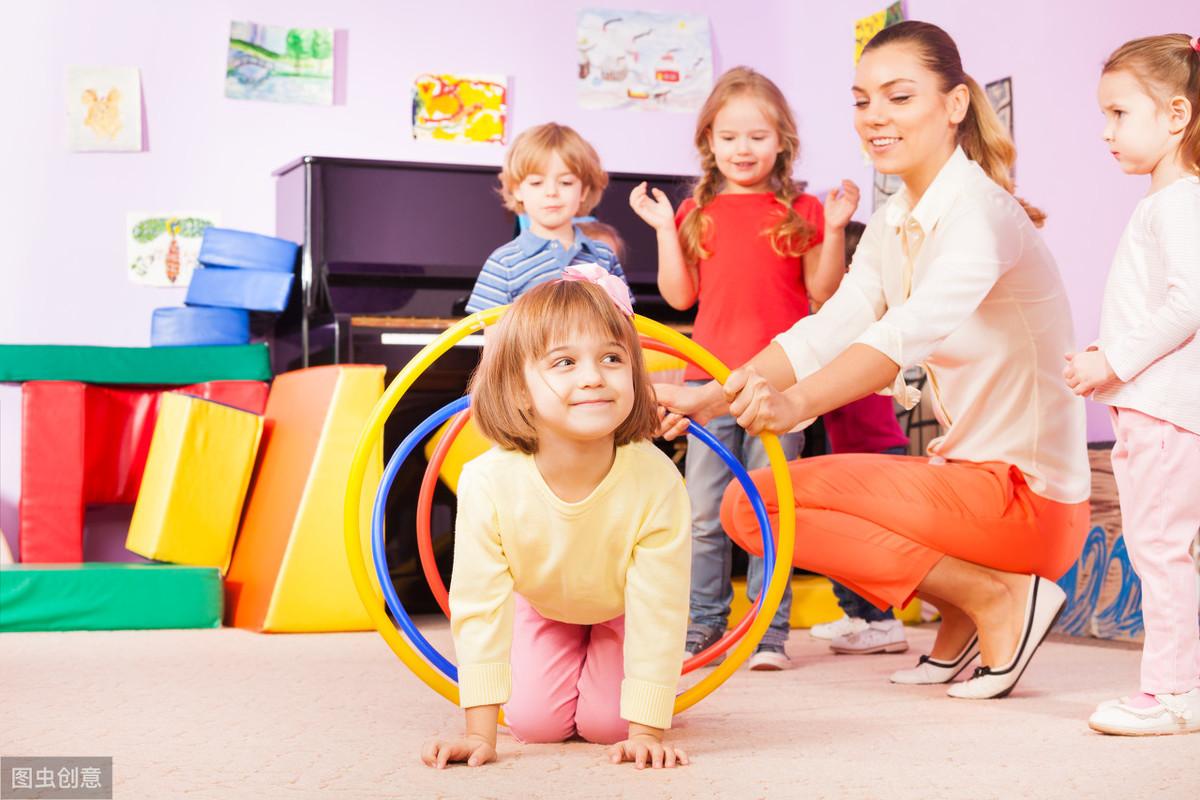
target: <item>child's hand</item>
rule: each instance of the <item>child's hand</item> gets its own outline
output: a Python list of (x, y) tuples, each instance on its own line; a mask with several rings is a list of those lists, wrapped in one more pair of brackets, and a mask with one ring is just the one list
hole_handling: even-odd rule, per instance
[(1067, 365), (1064, 369), (1063, 375), (1069, 388), (1078, 396), (1087, 396), (1097, 388), (1116, 379), (1116, 375), (1103, 352), (1095, 347), (1085, 351), (1072, 354), (1065, 354)]
[(673, 384), (653, 384), (660, 418), (660, 427), (656, 435), (671, 440), (687, 434), (688, 416), (703, 425), (713, 418), (728, 413), (728, 405), (725, 401), (720, 384), (713, 381), (702, 386), (681, 386)]
[(481, 738), (469, 735), (465, 738), (449, 741), (433, 739), (427, 741), (422, 748), (421, 759), (427, 766), (444, 769), (448, 763), (466, 761), (468, 766), (481, 766), (497, 759), (495, 748), (491, 743)]
[(661, 742), (658, 737), (650, 734), (633, 734), (627, 739), (610, 747), (610, 762), (617, 764), (627, 761), (633, 761), (636, 769), (643, 769), (648, 765), (654, 768), (672, 768), (677, 765), (685, 765), (689, 763), (687, 755), (683, 750)]
[(663, 191), (657, 188), (648, 191), (647, 182), (642, 182), (631, 191), (630, 198), (630, 206), (643, 220), (657, 231), (669, 228), (674, 229), (675, 212), (669, 199)]
[(849, 180), (843, 180), (840, 187), (832, 189), (827, 195), (824, 203), (825, 227), (837, 230), (844, 229), (850, 220), (859, 203), (860, 191), (856, 184)]

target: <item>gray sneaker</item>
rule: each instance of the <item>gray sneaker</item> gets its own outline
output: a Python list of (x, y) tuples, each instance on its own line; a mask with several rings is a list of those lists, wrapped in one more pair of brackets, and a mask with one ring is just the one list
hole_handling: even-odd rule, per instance
[[(688, 660), (711, 646), (721, 639), (725, 632), (720, 629), (703, 626), (695, 626), (688, 629), (686, 640), (684, 660)], [(705, 666), (715, 666), (721, 663), (725, 657), (724, 653), (712, 660)]]
[(792, 663), (785, 650), (784, 646), (772, 644), (760, 644), (750, 659), (748, 668), (753, 671), (780, 671), (790, 668)]

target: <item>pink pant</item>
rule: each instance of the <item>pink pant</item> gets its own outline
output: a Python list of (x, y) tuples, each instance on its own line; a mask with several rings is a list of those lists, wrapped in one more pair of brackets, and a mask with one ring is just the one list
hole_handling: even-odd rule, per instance
[(1200, 686), (1200, 630), (1196, 570), (1189, 549), (1200, 528), (1200, 435), (1131, 409), (1119, 408), (1111, 410), (1116, 439), (1111, 458), (1119, 494), (1124, 536), (1133, 567), (1142, 581), (1142, 611), (1145, 633), (1141, 672), (1141, 690), (1149, 694), (1183, 693)]
[(522, 596), (517, 594), (510, 661), (512, 669), (512, 694), (503, 711), (511, 734), (523, 743), (561, 742), (576, 734), (591, 742), (609, 744), (628, 738), (628, 724), (619, 715), (621, 683), (623, 679), (624, 616), (594, 625), (577, 625), (543, 618)]

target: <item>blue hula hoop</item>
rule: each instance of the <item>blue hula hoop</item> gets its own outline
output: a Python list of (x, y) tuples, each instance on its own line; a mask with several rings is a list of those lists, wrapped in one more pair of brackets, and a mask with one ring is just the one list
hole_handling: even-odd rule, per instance
[[(389, 459), (375, 496), (371, 525), (372, 556), (378, 580), (388, 608), (400, 628), (417, 651), (450, 680), (458, 682), (457, 668), (429, 643), (416, 627), (399, 598), (391, 581), (386, 559), (384, 529), (384, 513), (388, 495), (402, 465), (419, 445), (448, 420), (469, 407), (469, 396), (464, 396), (448, 404), (432, 414), (405, 437)], [(773, 574), (775, 560), (775, 544), (764, 500), (744, 467), (722, 443), (703, 426), (690, 421), (688, 432), (714, 451), (725, 463), (746, 492), (763, 534), (764, 575)], [(754, 612), (760, 609), (766, 587), (764, 583), (755, 601)]]

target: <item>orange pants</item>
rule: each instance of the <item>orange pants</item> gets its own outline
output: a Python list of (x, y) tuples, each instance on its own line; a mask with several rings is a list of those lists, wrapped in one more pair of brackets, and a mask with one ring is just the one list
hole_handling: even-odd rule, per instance
[[(944, 556), (1014, 573), (1034, 573), (1055, 581), (1070, 568), (1079, 555), (1088, 528), (1090, 503), (1064, 504), (1033, 494), (1017, 467), (1002, 463), (951, 462), (932, 464), (928, 458), (870, 454), (836, 454), (788, 463), (796, 497), (795, 566), (825, 575), (853, 589), (880, 608), (905, 606), (932, 567)], [(726, 490), (721, 511), (723, 527), (737, 544), (757, 556), (762, 554), (762, 535), (745, 492), (735, 480)], [(768, 508), (776, 536), (779, 510), (773, 475), (768, 468), (750, 473)]]

